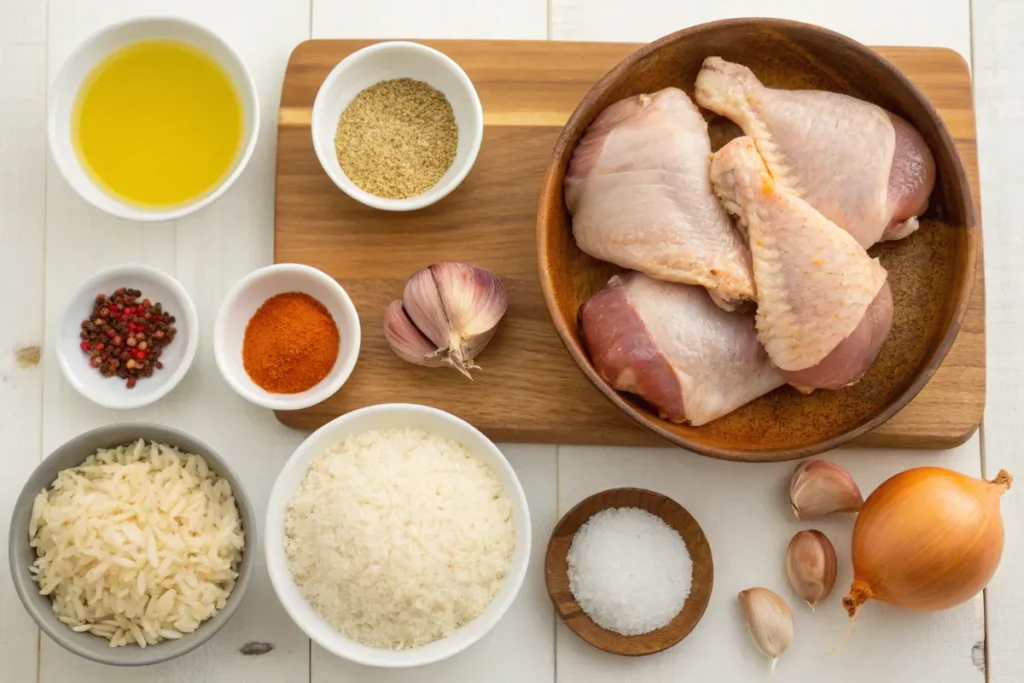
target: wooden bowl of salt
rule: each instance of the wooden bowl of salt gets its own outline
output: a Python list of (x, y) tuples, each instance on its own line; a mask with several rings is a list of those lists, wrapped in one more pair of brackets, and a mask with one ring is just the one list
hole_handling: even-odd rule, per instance
[[(692, 515), (675, 501), (659, 493), (640, 488), (617, 488), (600, 492), (583, 500), (563, 516), (554, 529), (547, 548), (545, 563), (545, 579), (549, 596), (558, 615), (573, 632), (592, 646), (609, 653), (628, 656), (642, 656), (662, 651), (678, 643), (690, 633), (701, 619), (709, 602), (713, 585), (713, 564), (710, 546), (704, 532)], [(689, 589), (681, 608), (665, 625), (636, 635), (625, 635), (600, 625), (579, 605), (570, 585), (570, 550), (578, 531), (598, 513), (614, 510), (621, 516), (614, 525), (607, 524), (608, 517), (606, 512), (602, 531), (609, 534), (621, 534), (634, 530), (644, 532), (645, 518), (654, 524), (651, 537), (672, 535), (654, 520), (635, 511), (644, 511), (659, 519), (681, 537), (692, 566)], [(633, 590), (661, 592), (678, 587), (678, 582), (670, 579), (662, 585), (637, 585)], [(627, 563), (619, 563), (620, 557), (608, 556), (597, 561), (617, 562), (623, 583), (635, 579), (629, 573)], [(670, 552), (670, 548), (659, 548), (659, 557), (652, 558), (652, 565), (658, 565)], [(621, 551), (635, 550), (633, 543), (622, 537)], [(642, 622), (647, 616), (641, 613), (622, 616)], [(609, 536), (602, 541), (615, 548), (617, 539)], [(578, 577), (590, 570), (578, 565), (575, 569)], [(592, 536), (600, 531), (594, 526), (590, 531)], [(609, 566), (598, 568), (606, 574)], [(640, 600), (629, 607), (644, 602)]]

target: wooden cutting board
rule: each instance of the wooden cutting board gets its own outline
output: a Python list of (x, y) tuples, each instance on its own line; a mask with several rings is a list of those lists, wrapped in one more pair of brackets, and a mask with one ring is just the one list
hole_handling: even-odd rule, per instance
[[(473, 170), (459, 188), (435, 206), (406, 214), (377, 211), (360, 205), (336, 188), (320, 167), (312, 147), (310, 129), (311, 107), (321, 82), (340, 59), (374, 41), (316, 40), (300, 44), (291, 56), (284, 79), (279, 120), (275, 220), (275, 262), (307, 263), (333, 276), (347, 289), (358, 310), (363, 329), (361, 356), (348, 383), (328, 401), (303, 411), (277, 413), (283, 424), (311, 430), (352, 409), (383, 402), (412, 402), (435, 406), (462, 417), (497, 441), (614, 445), (663, 445), (661, 441), (626, 418), (591, 385), (568, 355), (552, 326), (539, 286), (536, 263), (535, 224), (539, 186), (560, 129), (590, 87), (638, 45), (539, 41), (421, 41), (449, 55), (464, 69), (478, 90), (486, 119), (483, 145)], [(382, 316), (388, 302), (400, 298), (407, 277), (425, 265), (444, 260), (464, 261), (495, 270), (509, 290), (509, 309), (497, 336), (477, 361), (483, 368), (472, 382), (447, 369), (423, 369), (395, 358), (382, 336)], [(883, 426), (854, 442), (858, 445), (921, 448), (949, 448), (964, 442), (980, 424), (985, 400), (985, 349), (983, 268), (979, 268), (971, 306), (959, 335), (942, 366), (915, 400)], [(887, 47), (876, 49), (907, 74), (936, 106), (955, 138), (974, 189), (975, 206), (980, 213), (975, 126), (969, 69), (961, 57), (948, 49)]]

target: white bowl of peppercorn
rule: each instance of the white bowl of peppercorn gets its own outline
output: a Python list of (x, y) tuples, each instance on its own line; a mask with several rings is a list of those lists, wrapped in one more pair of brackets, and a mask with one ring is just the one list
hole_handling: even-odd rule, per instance
[(198, 338), (198, 322), (194, 304), (182, 285), (170, 275), (144, 265), (123, 265), (99, 272), (80, 286), (68, 301), (60, 320), (56, 348), (59, 367), (69, 384), (81, 394), (99, 405), (113, 409), (132, 409), (151, 404), (169, 393), (186, 374), (195, 356)]

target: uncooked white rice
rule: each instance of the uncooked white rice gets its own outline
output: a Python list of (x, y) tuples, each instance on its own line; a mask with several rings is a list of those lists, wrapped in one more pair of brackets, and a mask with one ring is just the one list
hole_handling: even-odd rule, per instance
[(391, 429), (348, 436), (344, 442), (316, 456), (291, 499), (285, 517), (285, 548), (288, 566), (304, 598), (332, 626), (347, 637), (370, 646), (398, 650), (421, 646), (444, 637), (481, 614), (496, 596), (516, 545), (511, 503), (493, 471), (458, 443), (418, 429)]
[(201, 456), (182, 453), (169, 446), (141, 441), (96, 453), (76, 467), (62, 470), (50, 488), (42, 491), (34, 502), (28, 534), (38, 556), (31, 569), (43, 595), (50, 595), (56, 616), (76, 632), (87, 632), (109, 639), (111, 648), (135, 643), (142, 647), (189, 633), (224, 607), (235, 581), (244, 543), (238, 511), (229, 483), (212, 472)]

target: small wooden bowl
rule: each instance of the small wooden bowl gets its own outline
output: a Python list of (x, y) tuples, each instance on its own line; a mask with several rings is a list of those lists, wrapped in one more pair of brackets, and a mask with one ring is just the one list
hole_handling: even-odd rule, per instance
[[(966, 313), (978, 262), (980, 231), (976, 224), (968, 179), (951, 135), (930, 102), (901, 72), (874, 51), (846, 37), (813, 25), (777, 19), (731, 19), (695, 26), (657, 40), (627, 57), (592, 88), (572, 115), (558, 139), (542, 186), (538, 212), (538, 259), (542, 289), (555, 326), (571, 356), (594, 385), (633, 420), (672, 443), (712, 457), (744, 461), (778, 461), (804, 457), (831, 449), (881, 425), (912, 400), (927, 383), (952, 345)], [(921, 132), (935, 157), (937, 182), (920, 229), (905, 240), (880, 244), (870, 250), (888, 270), (895, 305), (893, 330), (869, 373), (856, 386), (804, 396), (789, 387), (780, 388), (707, 425), (695, 427), (664, 421), (646, 402), (635, 396), (617, 392), (595, 370), (585, 350), (578, 324), (578, 310), (620, 269), (584, 254), (576, 246), (563, 196), (563, 180), (571, 155), (587, 127), (605, 107), (623, 98), (675, 85), (693, 95), (694, 81), (704, 58), (714, 55), (746, 65), (770, 88), (811, 88), (845, 93), (877, 104), (904, 117)], [(714, 149), (734, 135), (736, 128), (717, 118), (709, 124)]]
[[(545, 563), (545, 576), (548, 593), (557, 613), (571, 630), (594, 647), (609, 653), (628, 656), (638, 656), (656, 653), (675, 645), (689, 634), (701, 619), (709, 602), (713, 585), (713, 564), (710, 546), (702, 529), (689, 512), (673, 500), (659, 493), (640, 488), (618, 488), (603, 491), (586, 498), (566, 513), (555, 527), (547, 548)], [(682, 536), (693, 563), (693, 574), (690, 593), (678, 615), (664, 627), (639, 636), (623, 636), (598, 626), (576, 603), (569, 586), (567, 555), (575, 533), (592, 516), (606, 508), (637, 507), (659, 517)]]

